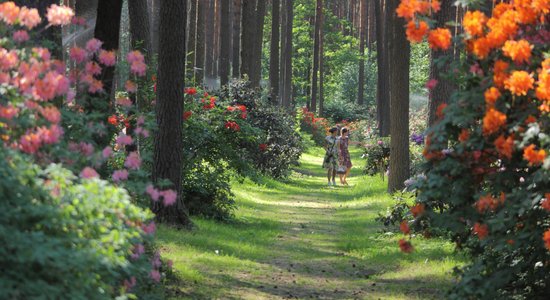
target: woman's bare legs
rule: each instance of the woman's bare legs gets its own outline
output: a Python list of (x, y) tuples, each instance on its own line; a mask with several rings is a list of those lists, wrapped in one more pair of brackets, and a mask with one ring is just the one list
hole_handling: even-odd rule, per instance
[(348, 185), (347, 178), (349, 176), (351, 169), (352, 168), (347, 168), (346, 172), (347, 173), (343, 174), (342, 178), (343, 176), (343, 184)]

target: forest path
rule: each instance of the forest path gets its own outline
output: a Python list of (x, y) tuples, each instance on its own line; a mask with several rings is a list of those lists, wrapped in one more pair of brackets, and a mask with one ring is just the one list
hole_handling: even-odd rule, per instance
[(373, 219), (394, 201), (385, 192), (385, 185), (380, 178), (360, 176), (360, 167), (363, 163), (358, 149), (352, 150), (352, 159), (356, 166), (349, 187), (328, 188), (321, 165), (323, 153), (318, 149), (304, 154), (293, 175), (284, 182), (266, 179), (256, 184), (248, 180), (233, 185), (238, 207), (235, 221), (226, 224), (204, 219), (193, 218), (199, 229), (192, 232), (183, 232), (161, 226), (158, 235), (159, 243), (163, 256), (174, 261), (176, 278), (170, 281), (168, 291), (170, 298), (177, 299), (440, 299), (451, 282), (451, 269), (461, 261), (453, 253), (451, 245), (438, 239), (427, 240), (415, 238), (416, 251), (409, 255), (400, 252), (397, 243), (401, 234), (382, 233), (382, 225)]

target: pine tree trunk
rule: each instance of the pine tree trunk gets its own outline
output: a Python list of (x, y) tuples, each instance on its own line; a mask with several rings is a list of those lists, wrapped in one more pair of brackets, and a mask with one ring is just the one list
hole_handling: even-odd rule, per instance
[(369, 49), (369, 53), (371, 53), (376, 50), (374, 48), (373, 50), (376, 40), (376, 15), (375, 2), (379, 0), (367, 0), (368, 4), (367, 5), (368, 11), (367, 16), (368, 14), (367, 24), (368, 22), (368, 30), (367, 28), (368, 36), (367, 41), (368, 41), (367, 45)]
[(314, 40), (313, 57), (313, 61), (311, 79), (311, 106), (310, 111), (317, 113), (317, 104), (318, 82), (318, 75), (319, 59), (320, 29), (322, 13), (322, 0), (316, 0), (316, 11), (314, 25)]
[(240, 72), (241, 76), (248, 76), (248, 79), (251, 80), (253, 70), (254, 42), (254, 34), (255, 32), (254, 27), (256, 26), (255, 21), (255, 8), (256, 0), (242, 0), (242, 10), (241, 29), (240, 64), (241, 62)]
[(271, 36), (270, 59), (270, 71), (269, 75), (271, 94), (271, 100), (273, 104), (279, 104), (279, 84), (280, 60), (279, 62), (280, 54), (280, 0), (272, 0), (272, 17)]
[(187, 59), (186, 66), (186, 74), (192, 74), (194, 78), (195, 45), (196, 43), (197, 21), (197, 0), (188, 0), (188, 6), (189, 14), (188, 12), (187, 39), (186, 46), (187, 52), (186, 61)]
[[(391, 33), (389, 36), (388, 46), (390, 55), (390, 87), (391, 119), (390, 134), (391, 138), (390, 149), (390, 167), (388, 185), (388, 191), (392, 193), (404, 188), (404, 181), (410, 177), (409, 134), (409, 77), (410, 55), (410, 46), (406, 38), (404, 26), (405, 26), (405, 21), (394, 13), (392, 13), (391, 19), (386, 23), (391, 24)], [(392, 12), (394, 12), (400, 0), (388, 0), (389, 4), (388, 9)]]
[(258, 87), (260, 86), (262, 66), (263, 35), (265, 19), (266, 9), (266, 0), (258, 0), (257, 3), (255, 15), (255, 26), (254, 30), (255, 32), (253, 36), (254, 38), (254, 42), (253, 59), (252, 68), (251, 83), (253, 87)]
[(189, 227), (191, 225), (182, 196), (182, 179), (181, 175), (183, 156), (183, 142), (182, 138), (183, 130), (184, 92), (185, 84), (183, 75), (185, 71), (185, 30), (187, 13), (186, 8), (186, 1), (163, 1), (160, 8), (158, 72), (156, 113), (158, 129), (155, 135), (154, 150), (154, 158), (152, 176), (154, 183), (164, 179), (170, 180), (173, 189), (177, 191), (177, 200), (174, 205), (166, 207), (160, 201), (153, 204), (152, 210), (156, 213), (157, 220), (165, 223)]
[[(158, 54), (159, 40), (159, 16), (161, 0), (150, 0), (149, 7), (150, 12), (151, 32), (151, 40), (153, 56)], [(128, 0), (131, 1), (133, 0)]]
[(221, 0), (221, 14), (220, 37), (220, 50), (219, 48), (220, 58), (219, 69), (221, 86), (227, 85), (229, 78), (230, 56), (230, 43), (231, 35), (229, 7), (232, 4), (226, 0)]
[[(443, 78), (441, 76), (450, 71), (453, 54), (453, 48), (446, 51), (435, 50), (430, 50), (430, 79), (434, 79), (438, 81), (434, 88), (429, 91), (429, 106), (428, 125), (431, 126), (437, 122), (437, 116), (436, 114), (438, 106), (447, 102), (456, 86), (450, 81)], [(443, 1), (441, 4), (441, 10), (434, 16), (438, 27), (445, 27), (445, 23), (456, 18), (456, 10), (451, 1)], [(442, 59), (446, 59), (445, 63), (441, 66), (437, 68), (436, 63)]]
[(319, 35), (319, 116), (322, 117), (324, 113), (324, 29), (324, 16), (322, 12), (320, 16)]
[(221, 25), (221, 0), (215, 0), (215, 10), (214, 35), (213, 58), (213, 65), (212, 78), (218, 78), (219, 74), (220, 52), (221, 35), (220, 37)]
[(232, 78), (240, 78), (240, 54), (241, 32), (241, 15), (242, 9), (241, 4), (241, 0), (233, 0), (233, 34), (232, 38), (233, 40), (232, 44), (233, 49), (232, 54), (233, 55), (232, 60)]
[(132, 49), (138, 49), (142, 51), (146, 54), (147, 61), (150, 61), (150, 56), (152, 47), (151, 44), (150, 23), (149, 16), (149, 12), (147, 4), (147, 0), (134, 0), (128, 2), (129, 15), (130, 23), (130, 30), (132, 45)]
[(206, 24), (205, 33), (205, 75), (208, 80), (214, 77), (213, 71), (214, 49), (214, 32), (215, 28), (214, 24), (215, 10), (215, 0), (207, 0), (205, 26)]
[(378, 76), (377, 89), (377, 120), (380, 137), (387, 137), (390, 133), (390, 105), (389, 74), (387, 40), (388, 22), (386, 22), (387, 10), (385, 5), (388, 0), (376, 0), (375, 3), (376, 13), (377, 51)]
[(204, 70), (205, 66), (205, 20), (206, 4), (204, 0), (197, 0), (197, 15), (195, 53), (194, 73), (195, 75), (195, 83), (199, 85), (203, 84), (205, 72)]
[(360, 52), (359, 68), (358, 81), (358, 85), (357, 104), (362, 105), (364, 104), (364, 97), (365, 75), (365, 62), (364, 58), (365, 54), (365, 46), (367, 35), (366, 28), (367, 30), (367, 0), (360, 0), (360, 7), (361, 5), (360, 14), (360, 28), (359, 32), (360, 46), (359, 52)]
[(281, 23), (284, 25), (284, 31), (282, 35), (284, 46), (281, 52), (281, 88), (281, 101), (284, 107), (290, 108), (292, 104), (292, 69), (293, 33), (292, 33), (294, 13), (293, 6), (293, 0), (284, 0), (284, 16)]

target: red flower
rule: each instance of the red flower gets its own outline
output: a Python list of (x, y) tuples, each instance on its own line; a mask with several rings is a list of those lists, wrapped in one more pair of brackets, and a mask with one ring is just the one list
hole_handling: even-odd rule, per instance
[(410, 229), (406, 220), (405, 220), (401, 222), (400, 227), (401, 232), (405, 233), (403, 234), (408, 234), (410, 233)]
[(239, 131), (240, 131), (240, 127), (236, 122), (232, 121), (227, 121), (225, 124), (225, 128), (227, 129), (231, 129), (236, 132)]
[(247, 110), (246, 106), (244, 105), (238, 105), (237, 108), (242, 112), (246, 112)]
[(196, 88), (192, 87), (188, 88), (187, 88), (184, 90), (185, 94), (190, 95), (192, 96), (196, 94), (197, 92)]
[(545, 247), (550, 251), (550, 230), (547, 230), (544, 234), (543, 239), (545, 243)]
[(414, 249), (411, 243), (410, 242), (403, 239), (400, 239), (399, 242), (399, 246), (402, 252), (409, 253), (411, 253)]
[(540, 206), (548, 212), (550, 212), (550, 193), (546, 193), (544, 198)]
[(474, 226), (473, 232), (477, 235), (480, 240), (481, 240), (485, 239), (488, 235), (489, 233), (488, 226), (485, 224), (475, 223)]
[(268, 146), (266, 146), (268, 145), (264, 143), (262, 144), (261, 145), (260, 143), (259, 148), (261, 152), (265, 152), (266, 151)]
[(114, 126), (117, 126), (118, 124), (118, 120), (116, 116), (114, 115), (112, 115), (108, 117), (108, 123)]
[(236, 110), (237, 109), (233, 106), (228, 106), (227, 108), (227, 112), (228, 111), (232, 112)]
[(414, 206), (410, 208), (411, 212), (415, 218), (422, 215), (425, 211), (425, 205), (423, 204), (417, 204)]
[(247, 117), (247, 112), (242, 112), (241, 114), (241, 118), (244, 119), (248, 118)]
[(154, 87), (154, 91), (156, 94), (157, 90), (157, 85), (155, 82)]
[(193, 114), (192, 111), (185, 111), (183, 115), (184, 121), (188, 120), (192, 115)]

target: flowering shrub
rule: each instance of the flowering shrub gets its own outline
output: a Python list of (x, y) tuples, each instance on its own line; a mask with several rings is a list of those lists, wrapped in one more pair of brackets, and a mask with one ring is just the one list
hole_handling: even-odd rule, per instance
[(311, 112), (305, 107), (298, 109), (297, 118), (300, 122), (300, 127), (303, 131), (311, 134), (315, 143), (319, 146), (325, 146), (325, 138), (328, 134), (328, 130), (332, 127), (328, 120), (324, 118), (317, 118), (314, 112)]
[[(457, 65), (455, 79), (461, 88), (448, 101), (448, 105), (439, 107), (440, 121), (429, 130), (424, 153), (427, 162), (424, 169), (426, 177), (418, 180), (411, 187), (418, 192), (417, 203), (410, 210), (416, 221), (421, 220), (430, 225), (423, 228), (427, 233), (434, 228), (449, 232), (457, 246), (471, 255), (471, 263), (459, 270), (460, 281), (452, 291), (451, 299), (495, 299), (500, 297), (522, 299), (541, 299), (546, 297), (550, 288), (550, 222), (548, 207), (550, 184), (550, 159), (546, 156), (550, 146), (549, 131), (549, 94), (550, 62), (548, 56), (550, 41), (548, 12), (550, 8), (549, 1), (527, 1), (500, 2), (496, 4), (490, 16), (472, 8), (465, 14), (462, 24), (464, 32), (457, 40), (457, 46), (464, 46), (467, 54)], [(412, 43), (427, 36), (432, 49), (446, 49), (452, 44), (447, 28), (412, 31), (422, 20), (427, 21), (432, 10), (437, 11), (437, 1), (403, 0), (397, 13), (409, 21), (407, 32)], [(407, 251), (412, 250), (410, 241), (403, 239), (400, 246)]]

